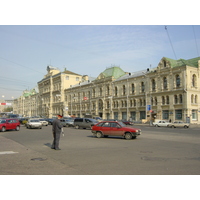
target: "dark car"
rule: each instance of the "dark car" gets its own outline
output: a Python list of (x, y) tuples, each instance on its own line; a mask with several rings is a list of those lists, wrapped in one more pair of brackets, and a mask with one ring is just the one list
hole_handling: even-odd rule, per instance
[(49, 125), (52, 125), (54, 119), (52, 118), (47, 118), (49, 119), (44, 119), (47, 121)]
[(92, 125), (92, 130), (91, 130), (94, 136), (95, 136), (98, 138), (112, 136), (118, 136), (123, 137), (128, 140), (135, 138), (141, 134), (141, 129), (134, 128), (127, 126), (122, 122), (114, 121), (102, 121), (97, 124), (93, 126)]
[(10, 118), (8, 119), (0, 119), (0, 130), (3, 132), (7, 130), (11, 130), (15, 129), (17, 131), (21, 130), (20, 129), (20, 124), (19, 120), (15, 118), (14, 119), (10, 119)]
[(123, 123), (127, 125), (134, 125), (133, 122), (124, 120), (122, 120)]

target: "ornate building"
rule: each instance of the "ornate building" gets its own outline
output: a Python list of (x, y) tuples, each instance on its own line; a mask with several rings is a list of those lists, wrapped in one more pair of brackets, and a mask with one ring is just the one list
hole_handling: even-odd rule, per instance
[(86, 81), (70, 87), (72, 88), (65, 89), (65, 95), (68, 103), (69, 113), (76, 116), (83, 117), (86, 113), (95, 116), (99, 116), (105, 119), (131, 119), (135, 121), (148, 121), (156, 119), (173, 120), (171, 121), (178, 120), (188, 121), (192, 123), (199, 123), (199, 115), (200, 108), (199, 104), (200, 86), (199, 76), (200, 62), (200, 57), (187, 60), (182, 59), (178, 60), (175, 60), (163, 57), (156, 68), (144, 70), (134, 73), (125, 73), (120, 67), (112, 67), (107, 69), (103, 72), (93, 81)]
[(100, 73), (96, 79), (92, 79), (87, 76), (83, 76), (66, 70), (62, 73), (56, 68), (49, 66), (47, 68), (47, 74), (42, 80), (38, 82), (38, 93), (27, 96), (23, 96), (17, 99), (15, 107), (19, 109), (21, 114), (29, 116), (36, 115), (51, 117), (61, 112), (65, 116), (72, 115), (78, 117), (82, 117), (86, 115), (99, 116), (105, 119), (123, 119), (137, 121), (148, 121), (156, 119), (172, 120), (173, 121), (178, 120), (187, 121), (191, 123), (200, 123), (200, 61), (200, 57), (187, 60), (181, 59), (175, 60), (163, 57), (157, 67), (144, 70), (132, 73), (123, 71), (120, 67), (111, 67)]

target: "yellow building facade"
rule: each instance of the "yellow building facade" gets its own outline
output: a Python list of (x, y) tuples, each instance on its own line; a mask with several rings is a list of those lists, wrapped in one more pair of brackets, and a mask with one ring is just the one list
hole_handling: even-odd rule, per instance
[(86, 81), (72, 86), (64, 91), (68, 103), (69, 113), (74, 116), (81, 117), (85, 115), (99, 116), (105, 119), (120, 119), (138, 121), (142, 122), (153, 121), (156, 119), (170, 120), (175, 121), (175, 120), (186, 121), (192, 123), (199, 124), (200, 114), (199, 96), (200, 94), (200, 75), (199, 71), (200, 67), (200, 57), (188, 60), (180, 59), (179, 61), (163, 57), (156, 68), (140, 71), (133, 73), (127, 73), (118, 67), (112, 67), (107, 69), (103, 72), (93, 81)]
[(179, 120), (196, 124), (200, 124), (200, 57), (187, 60), (182, 59), (176, 60), (164, 57), (159, 62), (157, 67), (135, 72), (125, 72), (119, 67), (114, 66), (106, 69), (96, 78), (91, 79), (87, 76), (83, 76), (67, 70), (60, 72), (56, 67), (47, 66), (47, 73), (42, 80), (38, 82), (38, 93), (31, 93), (31, 95), (24, 95), (14, 101), (15, 113), (22, 114), (26, 116), (44, 116), (51, 118), (57, 114), (61, 114), (67, 116), (83, 117), (86, 115), (99, 116), (105, 119), (131, 120), (137, 122), (142, 122), (153, 121), (157, 119), (169, 120), (174, 121)]

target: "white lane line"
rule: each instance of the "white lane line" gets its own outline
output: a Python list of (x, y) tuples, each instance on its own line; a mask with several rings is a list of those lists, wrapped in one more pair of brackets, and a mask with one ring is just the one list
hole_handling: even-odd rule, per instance
[(14, 154), (19, 152), (7, 151), (2, 151), (1, 153), (0, 151), (0, 155), (9, 154)]

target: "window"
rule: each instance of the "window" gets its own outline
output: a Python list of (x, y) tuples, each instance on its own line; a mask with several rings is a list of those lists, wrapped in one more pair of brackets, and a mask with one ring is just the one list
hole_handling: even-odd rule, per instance
[(66, 76), (66, 80), (69, 80), (69, 76)]
[(163, 120), (168, 120), (169, 118), (169, 111), (167, 110), (163, 110), (162, 113)]
[(191, 103), (194, 103), (194, 95), (191, 95)]
[(135, 85), (133, 83), (131, 88), (132, 90), (132, 94), (136, 93), (135, 92)]
[(156, 83), (154, 78), (152, 81), (152, 91), (155, 91), (156, 89)]
[(144, 82), (141, 82), (141, 92), (144, 92), (145, 91), (145, 87)]
[(126, 95), (126, 88), (124, 84), (123, 87), (123, 95)]
[(195, 96), (195, 104), (197, 104), (198, 100), (198, 96), (196, 94)]
[(76, 77), (76, 81), (79, 81), (79, 77)]
[(165, 76), (163, 79), (163, 89), (167, 89), (167, 78)]
[(162, 105), (165, 105), (165, 98), (166, 97), (162, 96)]
[(110, 89), (108, 85), (106, 89), (107, 95), (106, 93), (107, 97), (110, 93)]
[(179, 98), (179, 103), (182, 103), (182, 95), (180, 93)]
[(114, 92), (115, 92), (115, 96), (118, 96), (118, 90), (116, 86)]
[(192, 86), (195, 87), (197, 86), (197, 78), (195, 74), (193, 74), (192, 77)]
[(182, 120), (182, 110), (175, 110), (175, 120)]
[(192, 120), (197, 120), (197, 110), (192, 110)]
[(166, 104), (169, 104), (169, 96), (166, 96)]
[(178, 103), (178, 99), (177, 95), (174, 95), (174, 103), (177, 104)]
[(176, 87), (180, 87), (180, 76), (178, 75), (176, 75)]

